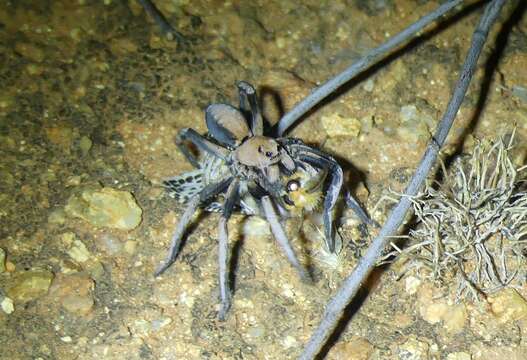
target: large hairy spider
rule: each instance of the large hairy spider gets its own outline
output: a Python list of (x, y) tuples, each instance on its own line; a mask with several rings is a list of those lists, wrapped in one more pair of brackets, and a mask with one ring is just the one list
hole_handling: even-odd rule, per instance
[[(300, 263), (289, 242), (280, 221), (296, 208), (314, 209), (320, 199), (324, 197), (323, 214), (326, 247), (331, 253), (335, 250), (333, 219), (333, 209), (342, 186), (343, 174), (341, 167), (332, 157), (305, 144), (300, 139), (264, 137), (264, 128), (255, 90), (249, 83), (241, 81), (236, 84), (239, 92), (239, 109), (227, 104), (213, 104), (207, 107), (205, 115), (209, 136), (202, 136), (189, 127), (181, 130), (176, 139), (176, 143), (195, 170), (164, 181), (172, 196), (188, 205), (174, 232), (168, 256), (155, 273), (156, 277), (161, 274), (176, 260), (185, 230), (198, 207), (221, 213), (218, 226), (219, 246), (219, 277), (221, 304), (219, 318), (223, 320), (230, 306), (230, 293), (227, 274), (228, 231), (227, 222), (234, 210), (247, 215), (258, 215), (264, 217), (270, 225), (271, 231), (289, 261), (295, 268), (302, 279), (309, 279), (309, 275)], [(348, 192), (347, 202), (365, 222), (371, 222)], [(203, 155), (199, 158), (195, 156), (187, 144), (192, 143)]]

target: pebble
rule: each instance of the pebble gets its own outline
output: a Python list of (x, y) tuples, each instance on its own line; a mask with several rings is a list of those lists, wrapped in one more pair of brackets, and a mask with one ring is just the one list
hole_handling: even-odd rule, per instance
[(92, 147), (93, 144), (90, 138), (86, 136), (82, 136), (79, 143), (79, 147), (83, 156), (86, 156), (89, 152)]
[(374, 351), (373, 345), (366, 340), (362, 338), (357, 337), (352, 339), (349, 341), (341, 341), (337, 343), (334, 347), (332, 347), (328, 355), (328, 360), (366, 360), (370, 359)]
[(6, 271), (5, 261), (6, 257), (6, 255), (5, 251), (1, 248), (0, 249), (0, 273), (2, 273)]
[(522, 319), (527, 318), (527, 301), (515, 290), (510, 287), (488, 297), (488, 300), (491, 305), (491, 310), (497, 318), (500, 323), (504, 323), (516, 321)]
[(10, 314), (14, 312), (14, 304), (12, 299), (8, 297), (3, 297), (2, 302), (1, 300), (0, 306), (2, 309), (6, 314)]
[(105, 252), (110, 255), (116, 255), (123, 251), (123, 245), (121, 241), (115, 236), (111, 234), (105, 233), (95, 239), (98, 248), (99, 248)]
[(338, 114), (332, 114), (328, 116), (322, 116), (321, 121), (323, 127), (327, 133), (329, 137), (345, 136), (350, 137), (358, 137), (360, 133), (361, 129), (361, 121), (355, 118), (345, 118)]
[(61, 208), (59, 209), (54, 210), (49, 214), (48, 219), (48, 223), (53, 224), (61, 225), (65, 223), (66, 219), (66, 215), (65, 210)]
[(399, 359), (410, 360), (429, 360), (429, 345), (425, 342), (420, 341), (413, 337), (411, 337), (397, 349), (397, 352)]
[(19, 42), (15, 44), (15, 51), (19, 54), (25, 58), (39, 63), (43, 61), (45, 57), (44, 51), (40, 48), (34, 45), (27, 43), (25, 43)]
[(69, 275), (58, 274), (50, 290), (50, 296), (72, 315), (81, 316), (86, 316), (90, 314), (94, 306), (93, 291), (95, 286), (94, 282), (87, 274), (81, 273), (77, 273)]
[(70, 257), (74, 260), (78, 262), (85, 262), (92, 257), (86, 246), (82, 241), (77, 238), (75, 234), (70, 232), (71, 233), (66, 233), (62, 235), (63, 241), (68, 249), (67, 252)]
[(471, 360), (472, 358), (470, 354), (463, 352), (455, 352), (457, 353), (452, 353), (448, 354), (446, 360)]
[(51, 272), (43, 270), (31, 270), (14, 276), (13, 285), (7, 290), (8, 296), (17, 301), (24, 303), (39, 298), (47, 293), (54, 276)]
[(131, 230), (137, 227), (141, 221), (142, 210), (137, 204), (131, 193), (124, 191), (116, 190), (112, 188), (106, 187), (101, 189), (86, 189), (79, 195), (77, 194), (70, 197), (65, 208), (66, 213), (70, 216), (84, 219), (96, 227), (107, 227), (125, 230)]

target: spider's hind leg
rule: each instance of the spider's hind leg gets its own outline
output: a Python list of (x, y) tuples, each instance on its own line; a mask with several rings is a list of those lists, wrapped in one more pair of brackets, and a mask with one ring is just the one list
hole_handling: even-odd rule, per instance
[(228, 155), (228, 150), (214, 143), (198, 133), (194, 130), (189, 128), (184, 128), (177, 134), (175, 142), (177, 146), (182, 153), (191, 164), (197, 169), (201, 168), (199, 161), (193, 153), (185, 142), (187, 141), (191, 143), (195, 146), (200, 150), (208, 152), (214, 156), (225, 160)]

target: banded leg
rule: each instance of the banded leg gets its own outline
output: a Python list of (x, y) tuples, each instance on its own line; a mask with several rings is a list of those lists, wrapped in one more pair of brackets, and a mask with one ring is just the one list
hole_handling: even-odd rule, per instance
[(176, 144), (180, 150), (191, 164), (195, 167), (200, 169), (200, 165), (198, 159), (192, 154), (187, 146), (186, 147), (184, 141), (188, 141), (195, 145), (199, 150), (205, 151), (221, 159), (226, 160), (228, 154), (228, 150), (212, 142), (201, 135), (194, 130), (189, 128), (183, 128), (178, 134), (176, 138)]
[(282, 248), (288, 260), (298, 272), (302, 280), (306, 281), (310, 280), (310, 276), (300, 263), (293, 250), (291, 246), (283, 228), (279, 221), (275, 211), (273, 203), (269, 196), (265, 196), (261, 198), (264, 213), (266, 219), (270, 225), (273, 235), (278, 243)]
[(238, 180), (233, 180), (227, 191), (226, 198), (223, 208), (223, 211), (220, 217), (218, 226), (219, 242), (218, 254), (219, 270), (219, 281), (221, 304), (219, 315), (219, 320), (224, 321), (231, 304), (231, 293), (228, 281), (228, 229), (227, 224), (239, 196), (239, 185)]
[(173, 234), (168, 255), (161, 265), (157, 269), (153, 275), (157, 277), (166, 271), (175, 261), (179, 252), (184, 233), (191, 220), (193, 215), (198, 208), (201, 202), (205, 202), (210, 198), (224, 191), (231, 181), (230, 177), (218, 183), (209, 185), (208, 185), (197, 195), (193, 196), (188, 203), (187, 207), (179, 221)]

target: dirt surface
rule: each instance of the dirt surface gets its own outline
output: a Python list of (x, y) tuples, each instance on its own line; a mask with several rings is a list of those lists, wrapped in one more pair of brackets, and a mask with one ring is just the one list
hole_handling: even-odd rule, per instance
[[(198, 216), (176, 263), (159, 279), (152, 274), (166, 254), (173, 228), (184, 208), (163, 192), (161, 180), (192, 169), (172, 141), (180, 128), (189, 127), (205, 133), (204, 108), (214, 102), (238, 103), (234, 81), (244, 79), (258, 87), (266, 119), (273, 123), (314, 88), (438, 5), (438, 1), (272, 1), (242, 2), (157, 0), (156, 4), (186, 41), (166, 41), (136, 1), (55, 0), (43, 1), (2, 1), (0, 8), (0, 244), (0, 359), (294, 359), (320, 320), (326, 302), (356, 263), (373, 233), (349, 218), (341, 230), (345, 245), (338, 256), (328, 256), (320, 248), (319, 232), (308, 223), (298, 237), (298, 221), (287, 224), (295, 248), (315, 276), (312, 285), (301, 282), (260, 220), (235, 216), (230, 224), (232, 257), (233, 305), (225, 322), (218, 321), (217, 214)], [(381, 223), (387, 211), (372, 209), (388, 188), (402, 191), (448, 101), (482, 8), (469, 6), (348, 85), (338, 95), (309, 115), (290, 134), (337, 157), (348, 174), (347, 185)], [(430, 281), (426, 273), (398, 263), (374, 274), (367, 288), (370, 293), (352, 305), (353, 319), (343, 323), (328, 359), (527, 359), (527, 290), (525, 270), (517, 286), (496, 292), (486, 302), (455, 302), (454, 288)], [(523, 165), (527, 132), (527, 17), (521, 0), (506, 5), (498, 25), (494, 27), (444, 152), (470, 152), (476, 138), (493, 139), (517, 129), (517, 166)], [(139, 226), (130, 225), (123, 213), (141, 217)]]

